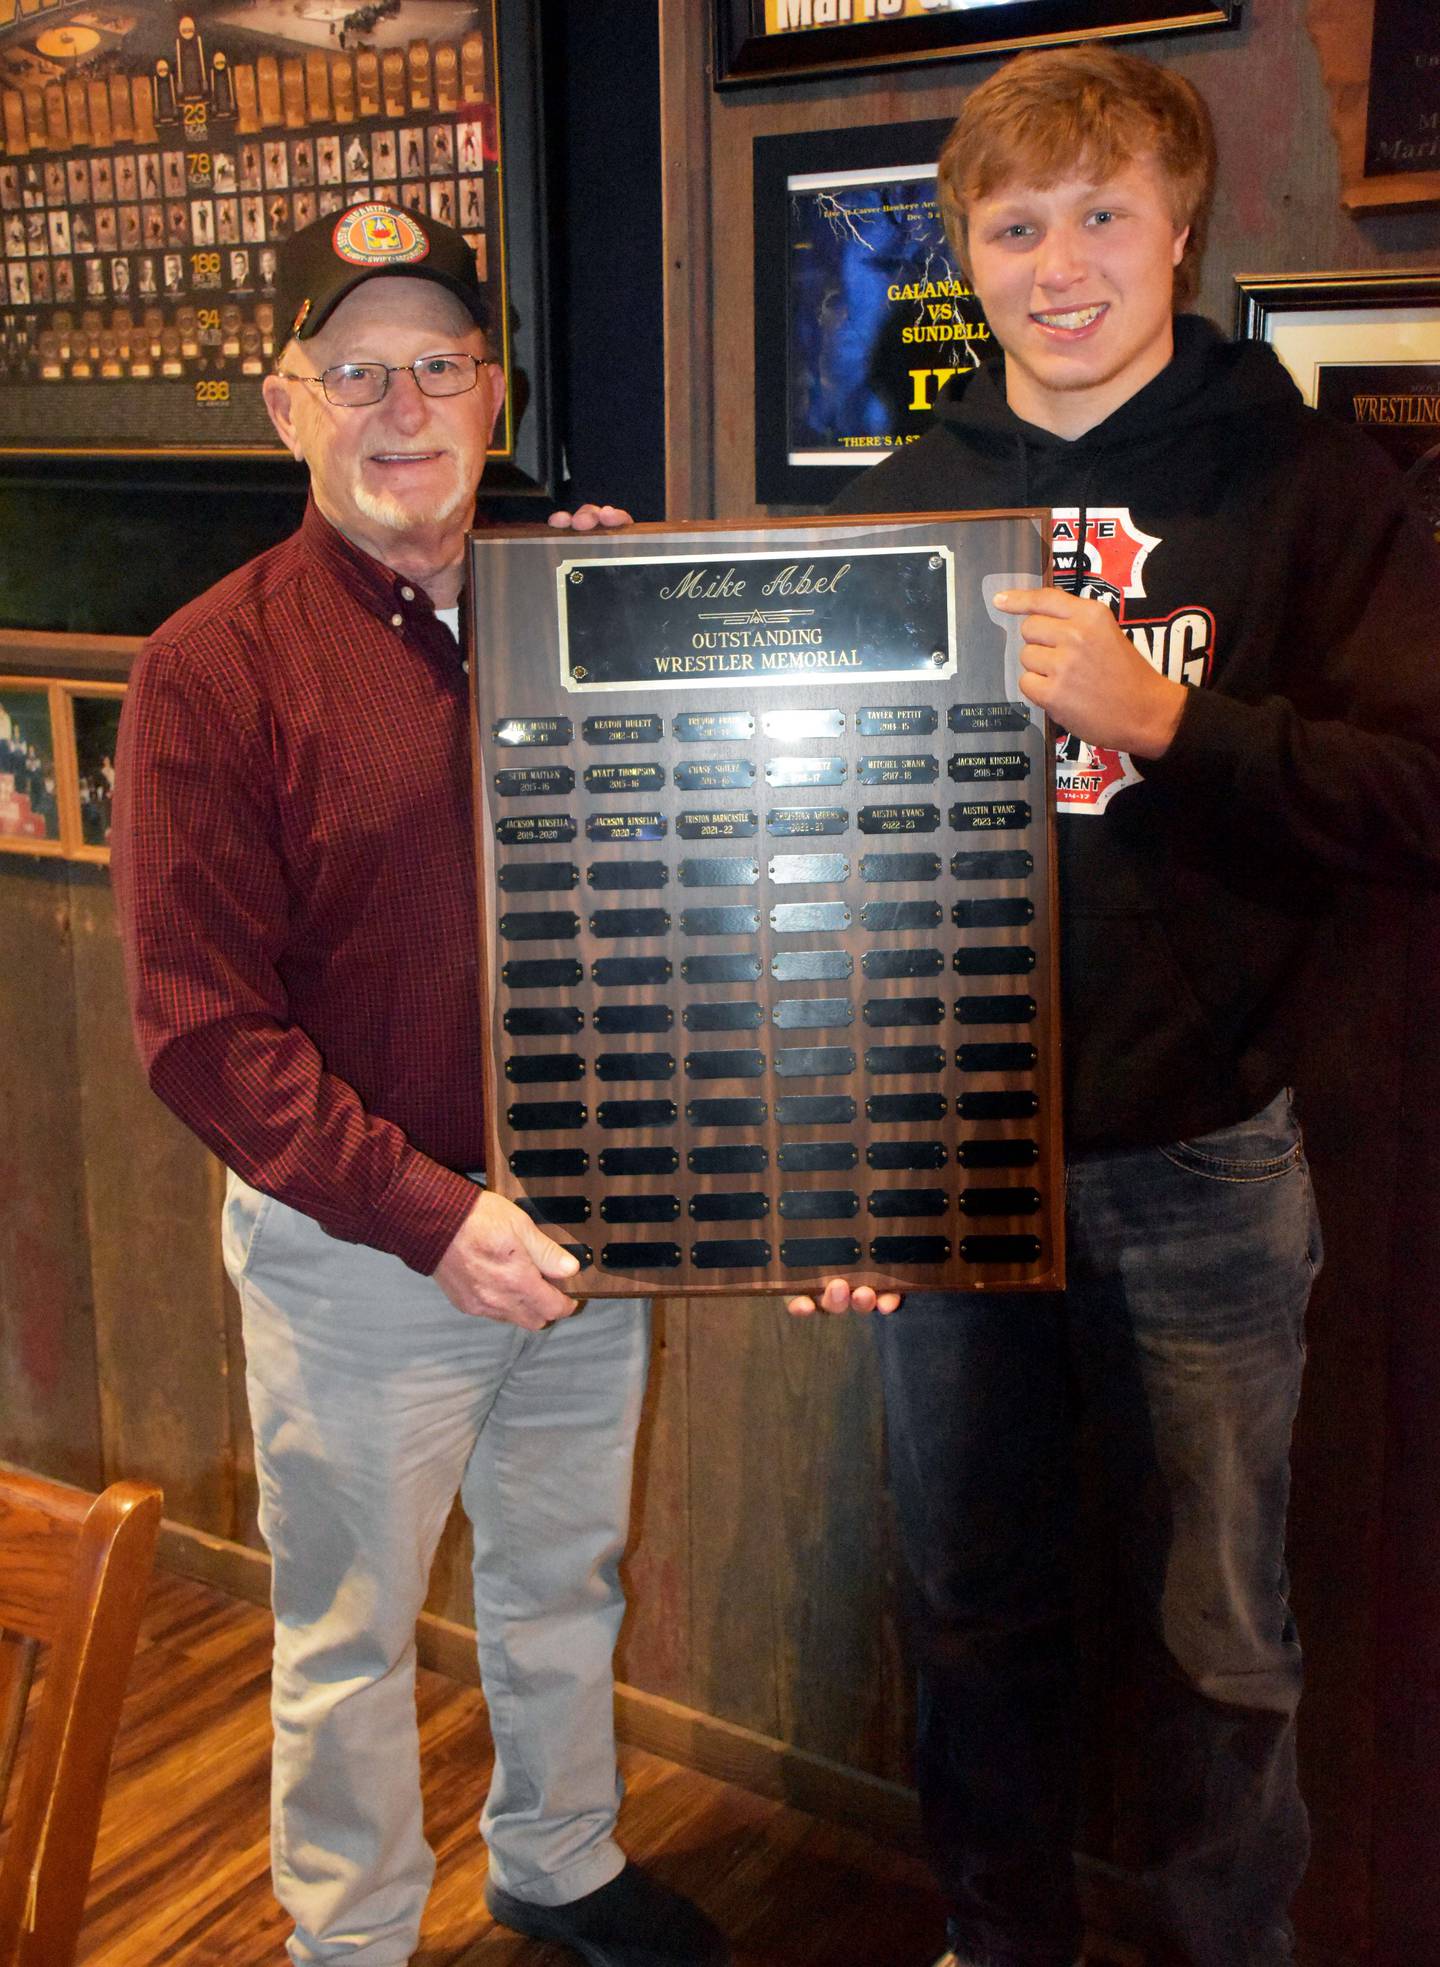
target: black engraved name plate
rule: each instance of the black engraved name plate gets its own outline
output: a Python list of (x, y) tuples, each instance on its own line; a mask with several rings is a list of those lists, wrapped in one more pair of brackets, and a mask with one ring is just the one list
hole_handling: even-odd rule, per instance
[(585, 766), (584, 783), (588, 793), (609, 795), (656, 791), (665, 785), (665, 775), (662, 766), (649, 762), (614, 762)]
[(675, 829), (679, 838), (687, 840), (718, 840), (748, 838), (754, 836), (758, 829), (758, 815), (752, 811), (700, 810), (683, 810), (677, 815)]
[(860, 736), (902, 738), (926, 736), (935, 732), (938, 726), (938, 710), (934, 704), (913, 704), (862, 708), (857, 715), (856, 726)]
[(857, 775), (861, 784), (868, 787), (902, 786), (932, 784), (938, 777), (939, 763), (935, 755), (865, 755), (860, 758)]
[(939, 807), (926, 804), (914, 805), (869, 805), (861, 807), (858, 817), (858, 826), (861, 834), (901, 834), (934, 832), (940, 825)]
[(767, 814), (766, 827), (768, 833), (786, 837), (822, 836), (843, 834), (849, 830), (850, 818), (847, 809), (831, 806), (771, 809)]
[(574, 790), (575, 778), (573, 769), (567, 766), (536, 766), (510, 769), (496, 769), (492, 780), (501, 798), (556, 797), (570, 794)]
[(1018, 514), (923, 519), (803, 521), (736, 530), (640, 528), (583, 537), (535, 529), (475, 534), (470, 547), (471, 674), (489, 1180), (581, 1260), (578, 1295), (716, 1295), (813, 1290), (835, 1273), (882, 1288), (1054, 1289), (1063, 1278), (1051, 759), (1040, 715), (1018, 697), (1018, 625), (991, 607), (996, 587), (1045, 583), (1044, 519)]
[(980, 783), (996, 781), (1018, 781), (1029, 777), (1030, 761), (1025, 752), (975, 750), (952, 755), (948, 763), (948, 777), (959, 783)]
[(495, 830), (498, 843), (504, 846), (548, 845), (572, 841), (576, 836), (576, 821), (570, 813), (538, 814), (525, 813), (499, 819)]
[(586, 814), (585, 831), (587, 839), (598, 842), (613, 842), (663, 839), (668, 831), (668, 823), (664, 815), (657, 812), (597, 812)]
[(569, 717), (553, 716), (509, 717), (496, 723), (492, 732), (494, 742), (501, 747), (547, 747), (568, 745), (573, 739), (573, 726)]
[(679, 760), (674, 767), (674, 783), (680, 791), (705, 793), (753, 787), (757, 778), (755, 762), (747, 757)]
[(1026, 731), (1031, 716), (1027, 706), (1010, 703), (963, 702), (950, 704), (947, 721), (950, 731), (963, 735), (976, 735), (999, 732), (1010, 733)]
[(657, 744), (664, 734), (663, 719), (653, 714), (637, 713), (628, 715), (586, 717), (582, 723), (582, 732), (587, 745)]
[(673, 720), (674, 737), (682, 743), (738, 742), (751, 740), (755, 732), (755, 720), (752, 713), (744, 711), (724, 711), (726, 712), (680, 713)]

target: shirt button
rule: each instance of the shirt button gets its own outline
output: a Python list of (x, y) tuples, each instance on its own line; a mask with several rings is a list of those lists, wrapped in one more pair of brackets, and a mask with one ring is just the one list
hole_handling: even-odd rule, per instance
[(408, 602), (415, 600), (415, 593), (413, 587), (405, 586), (400, 589), (401, 598)]
[(404, 623), (404, 617), (402, 613), (397, 613), (391, 616), (391, 625), (397, 629), (403, 627)]

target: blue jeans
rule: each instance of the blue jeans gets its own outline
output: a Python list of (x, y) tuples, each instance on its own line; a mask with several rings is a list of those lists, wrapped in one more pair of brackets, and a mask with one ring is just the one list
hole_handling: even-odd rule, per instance
[(1138, 1758), (1126, 1852), (1143, 1884), (1158, 1958), (1188, 1967), (1279, 1967), (1293, 1956), (1287, 1909), (1308, 1855), (1307, 1821), (1296, 1783), (1294, 1725), (1302, 1662), (1288, 1601), (1284, 1548), (1289, 1446), (1303, 1369), (1303, 1312), (1321, 1254), (1313, 1197), (1288, 1093), (1251, 1119), (1189, 1143), (1077, 1157), (1067, 1176), (1068, 1289), (1062, 1294), (915, 1294), (876, 1327), (885, 1393), (891, 1475), (910, 1583), (919, 1686), (917, 1777), (932, 1858), (949, 1905), (951, 1945), (976, 1967), (1070, 1967), (1081, 1941), (1073, 1862), (1080, 1760), (1074, 1627), (1078, 1427), (1093, 1433), (1137, 1640)]

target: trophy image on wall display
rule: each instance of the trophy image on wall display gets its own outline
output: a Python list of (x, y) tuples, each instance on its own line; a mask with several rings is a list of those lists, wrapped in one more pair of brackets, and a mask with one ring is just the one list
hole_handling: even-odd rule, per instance
[(1019, 693), (1019, 625), (991, 605), (995, 592), (1047, 579), (1048, 515), (1026, 512), (718, 528), (639, 527), (601, 537), (544, 531), (473, 535), (468, 552), (490, 1181), (579, 1257), (578, 1293), (659, 1295), (811, 1289), (835, 1273), (886, 1288), (1051, 1289), (1063, 1281), (1052, 755), (1042, 716)]

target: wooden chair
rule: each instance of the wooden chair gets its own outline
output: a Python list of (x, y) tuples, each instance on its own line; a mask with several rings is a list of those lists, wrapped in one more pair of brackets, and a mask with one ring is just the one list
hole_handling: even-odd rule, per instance
[(151, 1571), (161, 1509), (161, 1491), (149, 1485), (121, 1480), (97, 1497), (41, 1479), (0, 1470), (0, 1807), (7, 1796), (38, 1646), (47, 1643), (49, 1654), (0, 1869), (0, 1967), (71, 1967), (81, 1924), (109, 1764)]

